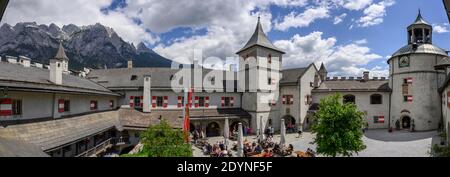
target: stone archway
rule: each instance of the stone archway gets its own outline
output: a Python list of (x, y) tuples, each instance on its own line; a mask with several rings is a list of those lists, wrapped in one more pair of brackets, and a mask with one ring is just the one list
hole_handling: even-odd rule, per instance
[(290, 115), (286, 115), (281, 118), (284, 119), (285, 123), (285, 128), (286, 126), (287, 133), (294, 133), (296, 130), (296, 121), (294, 117)]
[(208, 124), (206, 128), (206, 136), (209, 137), (213, 137), (220, 136), (220, 127), (218, 123), (216, 122), (212, 122)]
[(404, 129), (410, 129), (411, 127), (411, 122), (412, 124), (411, 120), (412, 120), (410, 116), (405, 115), (405, 117), (404, 115), (401, 119), (401, 128)]
[(195, 125), (192, 123), (190, 123), (190, 127), (188, 128), (190, 128), (190, 132), (193, 133), (196, 129)]

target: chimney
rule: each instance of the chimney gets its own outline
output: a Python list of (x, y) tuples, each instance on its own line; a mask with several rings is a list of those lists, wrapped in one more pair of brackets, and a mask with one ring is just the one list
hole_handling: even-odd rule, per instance
[(338, 80), (338, 77), (333, 77), (333, 80), (336, 81)]
[(133, 68), (133, 63), (132, 59), (129, 59), (127, 63), (127, 68), (129, 69)]
[(27, 57), (23, 56), (19, 56), (19, 64), (23, 65), (25, 67), (30, 67), (31, 63), (31, 59)]
[(144, 98), (143, 105), (143, 112), (146, 113), (150, 113), (152, 109), (151, 98), (152, 97), (151, 92), (151, 76), (149, 75), (145, 75), (144, 77), (144, 81), (143, 98)]
[(363, 71), (363, 80), (365, 81), (369, 81), (369, 71), (365, 71), (364, 73)]
[(382, 81), (386, 80), (386, 77), (381, 77), (381, 79)]
[(349, 80), (353, 81), (354, 79), (354, 77), (349, 77)]
[(12, 56), (6, 56), (6, 61), (9, 63), (16, 64), (17, 62), (17, 58)]
[(55, 84), (60, 85), (62, 84), (62, 76), (63, 70), (62, 61), (57, 59), (50, 59), (50, 81)]
[(378, 77), (373, 77), (373, 80), (378, 80)]

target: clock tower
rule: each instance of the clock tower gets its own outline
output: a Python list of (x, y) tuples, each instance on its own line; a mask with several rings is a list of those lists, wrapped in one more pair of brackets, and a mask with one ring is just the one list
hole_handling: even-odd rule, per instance
[(440, 70), (436, 70), (435, 66), (443, 59), (447, 57), (446, 51), (432, 44), (432, 26), (424, 20), (419, 10), (418, 16), (414, 22), (407, 27), (407, 45), (396, 51), (388, 61), (389, 67), (389, 85), (392, 90), (389, 102), (391, 108), (389, 114), (389, 124), (391, 128), (397, 128), (407, 130), (411, 130), (424, 131), (437, 129), (441, 118), (441, 105), (436, 103), (441, 103), (441, 98), (438, 89), (443, 83), (445, 76), (445, 71)]

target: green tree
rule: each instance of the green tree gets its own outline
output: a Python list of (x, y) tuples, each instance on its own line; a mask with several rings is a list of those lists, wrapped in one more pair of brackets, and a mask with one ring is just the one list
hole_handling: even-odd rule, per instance
[(353, 155), (353, 153), (357, 153), (365, 148), (362, 138), (363, 136), (362, 128), (364, 124), (363, 112), (357, 110), (356, 106), (352, 103), (342, 104), (342, 96), (339, 94), (335, 94), (320, 101), (319, 110), (315, 116), (315, 122), (312, 128), (313, 131), (316, 135), (314, 142), (317, 146), (317, 153), (329, 156), (336, 157), (337, 155), (348, 156), (348, 157)]
[(173, 129), (167, 122), (163, 120), (160, 124), (149, 127), (141, 136), (141, 141), (144, 146), (142, 151), (136, 154), (130, 155), (126, 155), (123, 157), (192, 157), (193, 155), (192, 148), (190, 144), (185, 142), (183, 137), (184, 134), (182, 130), (178, 129)]

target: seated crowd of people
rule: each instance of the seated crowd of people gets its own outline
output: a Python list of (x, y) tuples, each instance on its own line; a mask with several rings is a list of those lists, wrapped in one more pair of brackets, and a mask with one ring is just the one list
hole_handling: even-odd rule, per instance
[(212, 157), (230, 157), (231, 155), (232, 154), (227, 151), (227, 148), (223, 141), (222, 142), (218, 142), (212, 145), (210, 143), (206, 143), (204, 144), (202, 149), (204, 154), (206, 155), (210, 155)]

